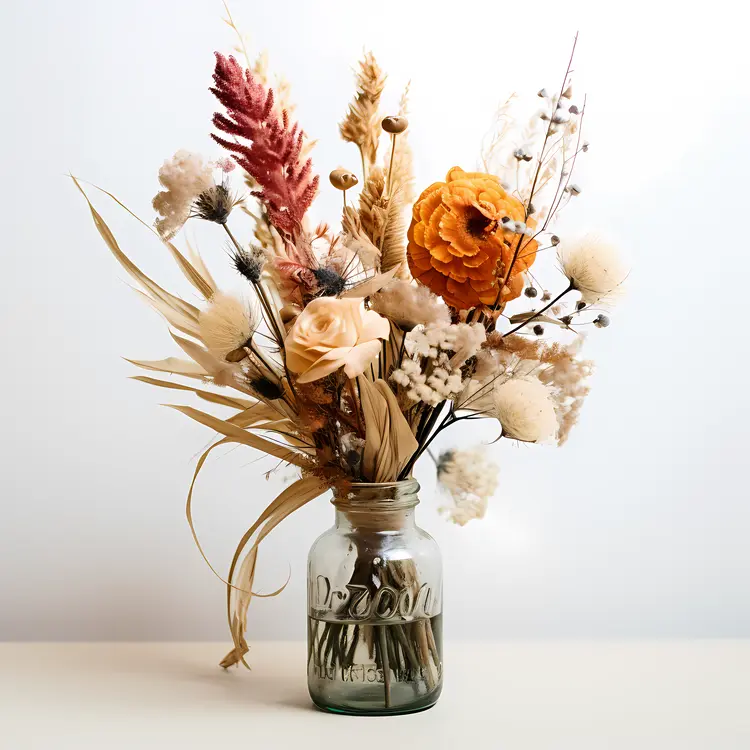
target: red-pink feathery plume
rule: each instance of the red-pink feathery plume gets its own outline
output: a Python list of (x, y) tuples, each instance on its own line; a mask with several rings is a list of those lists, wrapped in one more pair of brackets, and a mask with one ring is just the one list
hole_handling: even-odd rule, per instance
[(222, 132), (250, 141), (248, 145), (212, 134), (213, 140), (233, 153), (237, 163), (253, 177), (262, 189), (255, 194), (266, 203), (270, 221), (279, 232), (294, 238), (299, 234), (303, 217), (315, 197), (319, 181), (318, 176), (313, 176), (311, 159), (301, 162), (304, 134), (296, 123), (290, 128), (287, 112), (283, 111), (280, 119), (274, 111), (274, 92), (255, 80), (250, 70), (243, 70), (233, 57), (226, 57), (217, 52), (212, 92), (226, 109), (227, 115), (214, 113), (213, 124)]

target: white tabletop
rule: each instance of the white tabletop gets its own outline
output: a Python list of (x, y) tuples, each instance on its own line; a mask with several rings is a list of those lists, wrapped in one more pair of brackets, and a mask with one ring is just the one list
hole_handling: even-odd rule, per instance
[(298, 643), (256, 643), (249, 654), (253, 670), (222, 671), (216, 665), (227, 649), (225, 644), (0, 644), (0, 749), (7, 750), (178, 748), (271, 750), (331, 748), (429, 750), (433, 748), (476, 750), (543, 748), (553, 750), (669, 750), (747, 750), (750, 746), (750, 641), (703, 641), (645, 642), (520, 642), (449, 644), (445, 650), (445, 689), (437, 706), (427, 712), (401, 717), (363, 718), (329, 715), (312, 708), (305, 689), (305, 645)]

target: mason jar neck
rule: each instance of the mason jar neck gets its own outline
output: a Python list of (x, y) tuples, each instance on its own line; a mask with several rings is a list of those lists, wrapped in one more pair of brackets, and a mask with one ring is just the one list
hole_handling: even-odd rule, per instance
[(335, 489), (332, 502), (336, 510), (335, 524), (337, 528), (348, 530), (356, 530), (372, 532), (401, 531), (415, 527), (414, 509), (419, 501), (418, 497), (419, 485), (414, 478), (402, 481), (385, 483), (354, 483), (342, 489)]

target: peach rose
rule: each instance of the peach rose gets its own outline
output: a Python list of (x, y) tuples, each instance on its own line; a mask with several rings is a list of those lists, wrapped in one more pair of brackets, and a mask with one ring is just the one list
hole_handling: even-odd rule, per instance
[(362, 300), (358, 298), (346, 298), (322, 297), (312, 300), (297, 317), (285, 340), (286, 362), (290, 371), (299, 375), (298, 382), (307, 383), (323, 378), (342, 367), (349, 378), (353, 378), (363, 373), (368, 364), (377, 356), (381, 348), (380, 339), (389, 339), (390, 325), (387, 319), (372, 311), (366, 311)]

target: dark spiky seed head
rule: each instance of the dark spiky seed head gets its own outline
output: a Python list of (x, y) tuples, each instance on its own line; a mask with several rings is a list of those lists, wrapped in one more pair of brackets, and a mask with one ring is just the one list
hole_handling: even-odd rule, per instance
[(530, 286), (525, 288), (524, 293), (527, 297), (531, 298), (535, 298), (538, 294), (538, 290), (534, 287)]
[(337, 272), (328, 268), (320, 268), (312, 271), (318, 285), (318, 294), (321, 296), (337, 296), (343, 292), (346, 286), (345, 279)]
[(607, 328), (610, 324), (610, 318), (603, 314), (599, 314), (593, 322), (596, 327), (601, 328)]
[(194, 201), (192, 209), (192, 215), (205, 220), (220, 224), (226, 224), (228, 218), (233, 208), (238, 202), (233, 195), (226, 184), (222, 183), (210, 188), (201, 193)]
[(263, 266), (262, 253), (261, 248), (252, 247), (250, 251), (244, 249), (231, 248), (231, 258), (234, 268), (244, 277), (249, 281), (254, 284), (259, 281)]
[(533, 326), (533, 331), (535, 335), (540, 336), (544, 333), (544, 328), (541, 324), (537, 324)]

